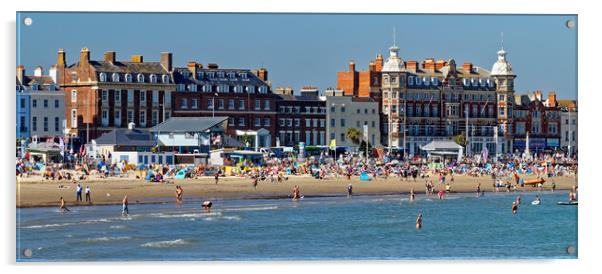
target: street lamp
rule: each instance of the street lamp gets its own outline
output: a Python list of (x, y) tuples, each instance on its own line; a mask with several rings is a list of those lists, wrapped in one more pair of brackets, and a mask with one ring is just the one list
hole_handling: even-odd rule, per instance
[(218, 93), (214, 93), (213, 95), (212, 102), (213, 100), (212, 109), (212, 117), (215, 117), (215, 103), (216, 105), (215, 97), (219, 96), (218, 95)]

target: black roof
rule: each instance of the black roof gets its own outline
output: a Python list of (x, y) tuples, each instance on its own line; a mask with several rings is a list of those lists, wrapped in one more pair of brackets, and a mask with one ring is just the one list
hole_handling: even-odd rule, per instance
[(172, 117), (161, 123), (149, 129), (150, 132), (202, 132), (207, 130), (217, 125), (226, 121), (229, 117), (218, 116), (220, 117)]
[[(218, 68), (220, 69), (197, 68), (197, 74), (202, 74), (200, 78), (195, 79), (189, 69), (179, 67), (181, 68), (175, 68), (173, 74), (174, 82), (178, 84), (217, 85), (230, 85), (234, 86), (238, 85), (245, 86), (251, 85), (258, 86), (268, 86), (267, 83), (258, 78), (251, 70), (245, 69), (226, 69)], [(208, 73), (214, 73), (215, 77), (207, 77)], [(224, 77), (218, 77), (218, 73), (224, 73)], [(234, 73), (234, 77), (229, 77), (228, 74), (231, 74)]]
[(155, 141), (153, 135), (149, 131), (145, 129), (132, 129), (120, 128), (104, 134), (95, 140), (96, 144), (101, 145), (139, 146), (155, 146)]

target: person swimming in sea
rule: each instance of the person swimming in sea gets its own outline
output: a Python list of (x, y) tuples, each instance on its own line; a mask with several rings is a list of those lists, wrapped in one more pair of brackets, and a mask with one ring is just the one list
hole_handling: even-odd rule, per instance
[(410, 201), (414, 201), (415, 199), (415, 194), (413, 188), (411, 188), (410, 193)]
[(416, 229), (418, 229), (418, 230), (422, 228), (422, 215), (423, 214), (419, 213), (416, 220)]
[(292, 196), (292, 200), (295, 201), (299, 199), (300, 199), (300, 189), (297, 184), (293, 187)]
[(515, 214), (517, 213), (518, 207), (517, 203), (515, 202), (513, 202), (512, 205), (512, 213)]
[(438, 193), (438, 197), (441, 201), (443, 198), (444, 194), (443, 190), (440, 190)]
[(521, 204), (521, 198), (519, 194), (516, 198), (516, 204), (519, 205)]

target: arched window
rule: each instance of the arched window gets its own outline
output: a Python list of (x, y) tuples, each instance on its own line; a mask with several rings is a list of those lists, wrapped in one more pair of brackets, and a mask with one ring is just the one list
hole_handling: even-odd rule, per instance
[(102, 72), (99, 76), (100, 82), (105, 82), (107, 81), (107, 77), (106, 73)]
[(128, 74), (125, 75), (125, 78), (126, 82), (131, 83), (132, 81), (132, 75), (128, 73)]
[(168, 75), (163, 74), (162, 77), (162, 82), (165, 83), (169, 83), (169, 79)]
[(155, 74), (151, 74), (149, 77), (151, 83), (156, 83), (157, 81), (157, 76)]
[(145, 81), (144, 76), (143, 74), (138, 74), (137, 77), (137, 82), (142, 83)]
[(120, 77), (118, 73), (113, 73), (112, 76), (112, 81), (114, 82), (118, 82), (120, 81)]

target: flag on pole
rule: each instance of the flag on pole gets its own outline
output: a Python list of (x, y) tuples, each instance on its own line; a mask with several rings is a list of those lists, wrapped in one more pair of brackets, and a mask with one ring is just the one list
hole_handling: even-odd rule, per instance
[(365, 124), (363, 126), (363, 138), (366, 143), (368, 142), (368, 126), (369, 125)]
[(336, 139), (332, 139), (329, 146), (329, 149), (334, 150), (336, 149)]
[(62, 157), (63, 156), (64, 156), (65, 145), (63, 139), (63, 137), (59, 137), (59, 147), (61, 151), (60, 153)]

